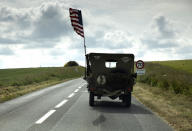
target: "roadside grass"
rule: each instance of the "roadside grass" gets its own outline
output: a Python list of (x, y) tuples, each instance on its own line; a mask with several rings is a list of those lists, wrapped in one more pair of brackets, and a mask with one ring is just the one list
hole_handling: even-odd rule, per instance
[(159, 64), (171, 67), (175, 69), (182, 70), (187, 72), (192, 73), (192, 60), (171, 60), (169, 61), (155, 61), (152, 63), (159, 63)]
[(0, 87), (15, 86), (19, 86), (28, 85), (34, 83), (38, 83), (44, 81), (46, 81), (52, 79), (56, 79), (60, 80), (68, 78), (77, 77), (83, 75), (84, 69), (83, 67), (77, 66), (75, 67), (47, 67), (33, 68), (7, 69), (0, 69)]
[[(157, 63), (150, 62), (146, 62), (148, 63), (145, 63), (146, 74), (142, 76), (138, 76), (137, 81), (140, 82), (145, 83), (152, 86), (161, 88), (162, 89), (166, 92), (167, 90), (172, 91), (176, 94), (183, 94), (192, 97), (192, 74), (189, 72), (177, 69)], [(192, 67), (191, 65), (191, 69), (192, 71)]]
[(3, 102), (25, 94), (42, 88), (48, 87), (48, 86), (63, 82), (64, 81), (71, 79), (76, 78), (83, 76), (84, 72), (84, 67), (77, 66), (75, 67), (49, 67), (33, 68), (13, 69), (0, 69), (0, 102)]
[(163, 117), (175, 130), (182, 131), (191, 131), (192, 129), (192, 60), (179, 60), (175, 61), (164, 61), (146, 62), (145, 65), (146, 72), (145, 75), (139, 76), (137, 78), (137, 83), (134, 89), (133, 95), (140, 101), (147, 106), (161, 117)]
[(48, 87), (53, 85), (67, 81), (73, 79), (72, 77), (71, 79), (57, 80), (52, 80), (44, 81), (39, 83), (35, 83), (28, 85), (15, 87), (11, 86), (3, 88), (4, 89), (0, 88), (0, 103), (10, 100), (19, 96), (21, 96), (34, 91)]
[(148, 84), (138, 83), (134, 86), (134, 88), (133, 95), (140, 101), (145, 105), (150, 108), (153, 112), (157, 113), (160, 117), (164, 118), (168, 123), (170, 125), (175, 129), (173, 130), (182, 131), (191, 131), (192, 129), (192, 97), (187, 96), (183, 94), (176, 94), (170, 90), (166, 91), (164, 89), (156, 87), (149, 86)]

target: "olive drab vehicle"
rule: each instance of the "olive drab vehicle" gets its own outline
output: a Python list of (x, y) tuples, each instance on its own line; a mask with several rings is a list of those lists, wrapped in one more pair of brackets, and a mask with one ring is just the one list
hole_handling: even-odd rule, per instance
[(106, 96), (111, 98), (112, 99), (120, 98), (119, 99), (123, 102), (125, 106), (129, 107), (131, 104), (131, 93), (133, 90), (133, 86), (135, 83), (136, 73), (134, 73), (134, 55), (132, 54), (116, 54), (96, 53), (91, 53), (86, 55), (86, 59), (87, 65), (85, 78), (88, 83), (87, 87), (90, 94), (89, 95), (89, 104), (90, 106), (94, 106), (95, 96), (99, 99), (102, 97)]

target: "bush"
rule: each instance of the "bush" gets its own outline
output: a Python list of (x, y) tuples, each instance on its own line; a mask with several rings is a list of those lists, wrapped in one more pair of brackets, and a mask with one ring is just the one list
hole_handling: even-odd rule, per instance
[(175, 93), (175, 94), (179, 94), (183, 93), (182, 85), (179, 83), (175, 81), (172, 81), (172, 85), (171, 86), (173, 90)]
[(159, 81), (155, 78), (152, 78), (151, 81), (151, 86), (157, 86), (158, 82)]
[(192, 97), (192, 85), (189, 86), (189, 91), (185, 93), (188, 95), (191, 95)]
[(147, 77), (146, 82), (146, 83), (150, 85), (151, 83), (151, 77)]
[(168, 90), (169, 88), (169, 84), (166, 80), (162, 80), (158, 82), (158, 87), (159, 87), (163, 89)]
[(64, 66), (65, 67), (78, 66), (80, 65), (75, 61), (71, 61), (67, 62)]
[(20, 82), (16, 81), (12, 83), (11, 86), (19, 86), (24, 85)]

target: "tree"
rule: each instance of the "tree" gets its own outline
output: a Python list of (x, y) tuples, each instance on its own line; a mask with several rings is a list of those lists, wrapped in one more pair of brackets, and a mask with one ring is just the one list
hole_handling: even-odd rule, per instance
[(75, 61), (71, 61), (67, 62), (64, 66), (65, 67), (78, 66), (80, 65)]

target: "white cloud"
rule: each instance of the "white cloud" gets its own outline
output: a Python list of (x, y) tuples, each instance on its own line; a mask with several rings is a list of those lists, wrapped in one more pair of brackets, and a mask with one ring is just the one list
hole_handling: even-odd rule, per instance
[(153, 60), (179, 59), (192, 58), (191, 52), (192, 44), (191, 42), (192, 26), (190, 22), (192, 19), (190, 12), (192, 12), (191, 3), (187, 0), (175, 0), (174, 4), (169, 0), (163, 0), (151, 1), (145, 0), (141, 2), (140, 0), (129, 1), (125, 0), (117, 1), (105, 0), (101, 1), (79, 0), (81, 1), (69, 0), (58, 0), (54, 1), (42, 0), (35, 1), (10, 0), (0, 1), (0, 38), (1, 56), (0, 54), (1, 63), (0, 68), (15, 67), (48, 66), (63, 66), (64, 63), (70, 60), (75, 60), (84, 65), (84, 60), (83, 39), (74, 32), (71, 26), (68, 9), (70, 7), (81, 9), (82, 11), (84, 25), (84, 29), (86, 38), (87, 52), (129, 53), (134, 53), (136, 59)]
[(141, 41), (145, 46), (144, 50), (149, 51), (144, 55), (144, 59), (149, 59), (149, 54), (151, 55), (150, 59), (152, 60), (163, 60), (170, 59), (168, 60), (177, 59), (190, 59), (192, 56), (191, 50), (192, 48), (191, 38), (187, 37), (186, 38), (185, 32), (186, 34), (185, 30), (184, 25), (180, 24), (179, 26), (181, 27), (176, 27), (178, 26), (177, 22), (173, 21), (162, 15), (158, 15), (153, 18), (152, 23), (150, 26), (149, 30), (148, 30), (143, 34), (141, 38)]
[(64, 18), (66, 18), (65, 13), (67, 11), (64, 7), (57, 3), (47, 3), (49, 4), (44, 4), (40, 6), (39, 11), (40, 9), (40, 14), (39, 18), (37, 18), (34, 22), (34, 30), (32, 34), (32, 36), (42, 39), (45, 38), (50, 40), (56, 38), (58, 38), (64, 35), (68, 32), (69, 26), (69, 24), (67, 24), (67, 19)]
[[(111, 32), (105, 31), (96, 31), (93, 35), (86, 38), (86, 42), (87, 48), (104, 48), (114, 50), (116, 50), (130, 48), (132, 47), (135, 41), (133, 36), (130, 33), (122, 31), (116, 30), (112, 31), (114, 32), (110, 31)], [(69, 46), (74, 49), (75, 48), (82, 48), (82, 42), (80, 42), (81, 39), (80, 39), (77, 41), (75, 41)]]
[(178, 44), (176, 40), (177, 32), (175, 31), (173, 26), (170, 20), (164, 16), (162, 15), (157, 15), (159, 16), (155, 16), (152, 20), (152, 22), (150, 26), (150, 29), (143, 34), (141, 38), (142, 43), (144, 43), (147, 47), (149, 49), (168, 48), (174, 48), (178, 46)]
[[(67, 33), (69, 29), (69, 23), (67, 23), (67, 17), (65, 12), (67, 11), (66, 7), (62, 4), (58, 4), (57, 2), (53, 2), (49, 3), (44, 3), (38, 7), (34, 8), (16, 9), (17, 8), (4, 7), (0, 7), (0, 24), (4, 24), (4, 29), (0, 31), (0, 35), (4, 37), (0, 37), (0, 44), (24, 44), (26, 48), (27, 47), (29, 48), (38, 47), (45, 48), (50, 47), (54, 47), (56, 42), (59, 41), (62, 36), (67, 36)], [(41, 46), (43, 45), (48, 45), (46, 46)]]
[(154, 17), (153, 23), (154, 22), (152, 26), (153, 27), (155, 32), (153, 33), (157, 33), (157, 37), (162, 38), (174, 38), (176, 34), (176, 33), (173, 27), (172, 26), (171, 22), (166, 17), (162, 15)]

